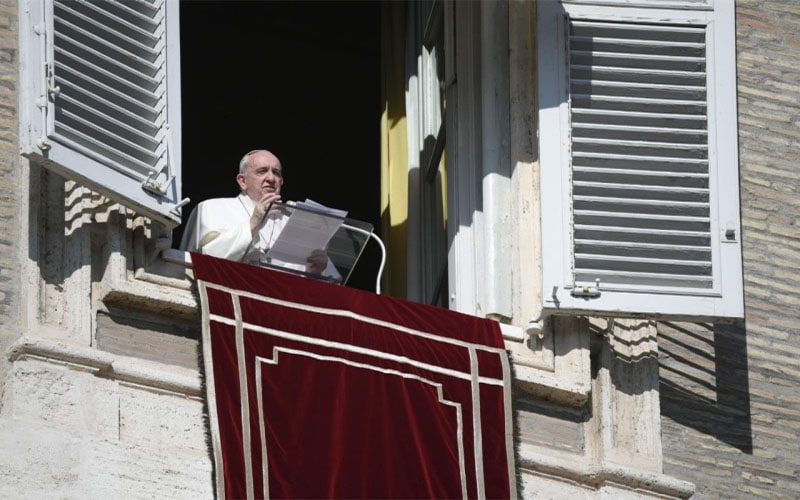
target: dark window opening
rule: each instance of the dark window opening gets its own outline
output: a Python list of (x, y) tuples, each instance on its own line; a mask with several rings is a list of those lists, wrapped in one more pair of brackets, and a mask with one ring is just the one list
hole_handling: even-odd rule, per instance
[[(349, 210), (349, 216), (372, 224), (380, 236), (380, 2), (303, 1), (299, 2), (181, 0), (181, 55), (183, 154), (182, 168), (183, 196), (192, 200), (183, 210), (184, 221), (197, 203), (211, 197), (233, 196), (238, 193), (235, 177), (241, 155), (253, 149), (269, 149), (280, 158), (284, 168), (283, 200), (312, 199), (327, 206)], [(374, 291), (380, 253), (376, 244), (370, 241), (350, 279), (349, 286)], [(182, 226), (172, 233), (176, 247), (180, 240)]]

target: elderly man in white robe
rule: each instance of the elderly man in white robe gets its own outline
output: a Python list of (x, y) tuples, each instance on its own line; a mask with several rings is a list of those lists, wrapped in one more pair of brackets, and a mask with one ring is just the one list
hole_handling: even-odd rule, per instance
[(187, 221), (180, 248), (184, 250), (195, 251), (222, 258), (254, 264), (268, 263), (281, 267), (322, 275), (336, 279), (339, 275), (323, 250), (318, 250), (309, 255), (306, 266), (267, 259), (267, 251), (274, 243), (289, 218), (284, 212), (273, 205), (281, 201), (281, 188), (283, 184), (282, 166), (278, 158), (268, 150), (255, 150), (248, 153), (241, 159), (236, 179), (241, 191), (237, 197), (208, 199), (198, 204)]

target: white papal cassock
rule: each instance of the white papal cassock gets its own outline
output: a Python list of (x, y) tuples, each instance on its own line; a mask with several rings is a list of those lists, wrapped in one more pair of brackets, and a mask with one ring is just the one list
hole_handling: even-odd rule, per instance
[[(185, 227), (180, 247), (184, 251), (195, 251), (221, 258), (253, 264), (268, 264), (304, 272), (306, 266), (268, 258), (266, 254), (278, 237), (289, 219), (289, 215), (281, 209), (275, 209), (271, 211), (262, 227), (254, 237), (250, 232), (250, 218), (256, 203), (249, 197), (243, 193), (235, 197), (210, 199), (199, 203), (190, 215)], [(327, 268), (322, 274), (329, 277), (338, 278), (340, 274), (329, 260)]]

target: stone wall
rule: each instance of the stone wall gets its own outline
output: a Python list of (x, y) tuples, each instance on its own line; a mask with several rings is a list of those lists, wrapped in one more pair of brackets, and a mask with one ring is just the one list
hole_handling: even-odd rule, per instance
[[(18, 4), (16, 0), (0, 1), (0, 450), (0, 498), (213, 498), (210, 447), (195, 358), (197, 333), (162, 327), (158, 345), (149, 341), (159, 325), (134, 314), (136, 321), (121, 317), (102, 303), (101, 286), (113, 260), (122, 260), (119, 252), (112, 258), (96, 249), (112, 247), (113, 238), (130, 241), (125, 212), (108, 207), (114, 221), (106, 223), (98, 210), (90, 211), (93, 201), (83, 189), (65, 190), (70, 184), (54, 174), (45, 175), (19, 154), (18, 106), (20, 61)], [(151, 359), (116, 347), (126, 335), (145, 338), (134, 343), (140, 349), (158, 350), (164, 359)], [(98, 338), (94, 309), (102, 309), (108, 314), (100, 324)], [(106, 351), (97, 348), (97, 338), (105, 342)]]
[(798, 196), (800, 148), (800, 3), (764, 0), (737, 0), (737, 69), (743, 258), (746, 314), (744, 322), (732, 325), (659, 324), (659, 333), (664, 473), (696, 483), (696, 498), (796, 498), (800, 496), (800, 353), (796, 336), (800, 297), (795, 289), (800, 276), (800, 200)]

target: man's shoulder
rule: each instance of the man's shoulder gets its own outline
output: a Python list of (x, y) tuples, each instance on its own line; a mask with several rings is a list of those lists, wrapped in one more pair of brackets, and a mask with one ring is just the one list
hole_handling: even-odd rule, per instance
[(198, 205), (207, 206), (211, 205), (230, 204), (240, 204), (238, 196), (234, 196), (230, 197), (226, 197), (212, 198), (201, 201)]
[(234, 196), (235, 197), (228, 197), (212, 198), (201, 201), (198, 205), (198, 209), (202, 211), (210, 209), (214, 209), (216, 210), (226, 208), (232, 208), (241, 209), (242, 205), (238, 197)]
[(210, 225), (214, 226), (225, 225), (232, 223), (237, 223), (243, 218), (249, 218), (248, 210), (242, 204), (238, 197), (225, 197), (223, 198), (213, 198), (205, 200), (199, 203), (196, 208), (197, 216), (203, 226)]

